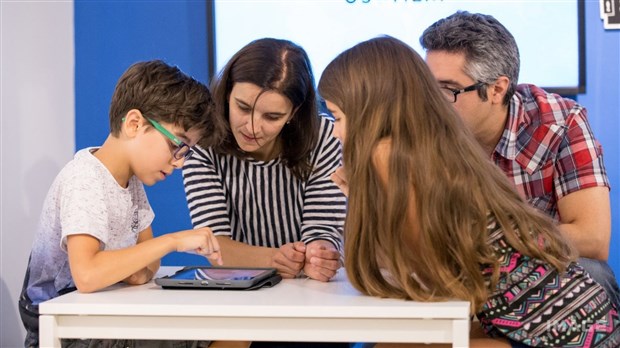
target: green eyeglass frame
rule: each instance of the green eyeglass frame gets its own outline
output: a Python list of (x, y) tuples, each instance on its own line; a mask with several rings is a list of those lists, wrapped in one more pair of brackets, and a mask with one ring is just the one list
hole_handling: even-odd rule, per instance
[(187, 159), (191, 157), (193, 153), (193, 151), (190, 146), (183, 142), (156, 121), (150, 118), (146, 117), (144, 118), (149, 121), (153, 126), (157, 130), (171, 141), (175, 145), (178, 147), (173, 151), (173, 156), (177, 161), (183, 158)]

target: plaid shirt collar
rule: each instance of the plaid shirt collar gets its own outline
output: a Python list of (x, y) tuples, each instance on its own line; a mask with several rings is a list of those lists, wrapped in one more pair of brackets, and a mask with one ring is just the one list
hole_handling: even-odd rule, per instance
[(515, 160), (519, 153), (519, 149), (521, 149), (527, 144), (519, 142), (519, 133), (532, 121), (525, 111), (524, 105), (521, 96), (517, 93), (515, 93), (510, 100), (508, 108), (508, 115), (502, 136), (495, 148), (495, 154), (510, 160)]
[[(549, 103), (546, 92), (536, 86), (524, 84), (518, 86), (516, 92), (510, 100), (508, 108), (508, 116), (502, 136), (495, 149), (494, 159), (502, 158), (518, 163), (521, 168), (531, 174), (539, 168), (545, 160), (545, 154), (556, 145), (560, 138), (554, 135), (559, 127), (564, 127), (563, 123), (558, 125), (553, 113), (542, 113), (538, 104), (539, 100)], [(554, 100), (548, 108), (562, 108)]]

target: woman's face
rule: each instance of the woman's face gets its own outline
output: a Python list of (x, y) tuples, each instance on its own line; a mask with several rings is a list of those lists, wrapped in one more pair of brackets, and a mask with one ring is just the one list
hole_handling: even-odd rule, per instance
[(281, 152), (279, 137), (281, 130), (292, 117), (293, 106), (289, 99), (275, 91), (264, 91), (258, 86), (251, 83), (239, 82), (234, 84), (229, 99), (229, 121), (233, 135), (240, 149), (246, 153), (251, 154), (253, 158), (264, 161), (270, 160), (279, 156)]
[(333, 136), (340, 140), (342, 144), (344, 144), (346, 135), (346, 116), (338, 106), (328, 100), (325, 100), (327, 109), (331, 112), (335, 119), (334, 125)]

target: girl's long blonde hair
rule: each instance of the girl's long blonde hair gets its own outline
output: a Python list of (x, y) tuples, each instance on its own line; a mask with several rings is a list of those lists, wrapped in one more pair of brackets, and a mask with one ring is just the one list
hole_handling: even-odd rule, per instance
[[(346, 116), (346, 141), (342, 150), (349, 183), (348, 211), (345, 227), (345, 266), (350, 280), (357, 289), (369, 295), (431, 301), (456, 298), (471, 301), (473, 311), (479, 310), (490, 292), (481, 272), (482, 265), (494, 268), (491, 286), (495, 287), (499, 274), (498, 258), (488, 244), (487, 217), (493, 214), (512, 247), (524, 254), (545, 261), (561, 271), (575, 258), (574, 252), (550, 219), (537, 212), (520, 197), (502, 172), (489, 160), (457, 114), (442, 95), (434, 78), (421, 57), (411, 48), (395, 38), (380, 37), (361, 43), (342, 53), (325, 68), (319, 84), (319, 95), (338, 106)], [(382, 139), (390, 139), (389, 168), (389, 186), (384, 188), (372, 164), (377, 145)], [(410, 194), (414, 195), (420, 233), (416, 243), (410, 243), (412, 232), (405, 222)], [(381, 267), (390, 272), (391, 280), (382, 275)]]

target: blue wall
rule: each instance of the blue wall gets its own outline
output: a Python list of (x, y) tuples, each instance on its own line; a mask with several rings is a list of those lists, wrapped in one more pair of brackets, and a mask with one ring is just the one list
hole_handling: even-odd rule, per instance
[[(109, 131), (108, 118), (109, 103), (116, 81), (127, 67), (136, 61), (159, 58), (176, 65), (199, 80), (208, 83), (206, 36), (206, 1), (136, 1), (124, 2), (79, 1), (75, 1), (76, 100), (76, 149), (102, 144)], [(599, 15), (599, 1), (586, 1), (587, 93), (577, 97), (578, 101), (588, 108), (590, 122), (605, 151), (605, 160), (612, 187), (611, 191), (613, 222), (620, 222), (620, 135), (620, 40), (620, 30), (605, 31)], [(178, 171), (166, 181), (146, 189), (156, 217), (153, 227), (156, 234), (191, 228), (180, 175)], [(610, 262), (615, 271), (620, 274), (620, 225), (614, 223)], [(175, 253), (164, 258), (163, 265), (203, 264), (207, 262), (202, 258)]]
[[(75, 70), (76, 106), (76, 149), (102, 145), (109, 132), (109, 103), (118, 78), (134, 62), (153, 59), (161, 59), (172, 65), (177, 65), (185, 72), (200, 81), (208, 83), (208, 65), (206, 23), (206, 1), (89, 1), (75, 0), (75, 42), (76, 66)], [(180, 172), (176, 172), (163, 182), (146, 189), (156, 217), (152, 227), (156, 235), (191, 228)], [(170, 265), (195, 264), (207, 264), (206, 259), (193, 255), (174, 253), (164, 258), (163, 264)]]
[(612, 227), (612, 237), (609, 263), (620, 278), (620, 135), (620, 30), (604, 30), (602, 21), (599, 15), (599, 1), (586, 1), (586, 93), (578, 96), (577, 100), (588, 109), (589, 120), (597, 139), (603, 144), (604, 158), (611, 185)]

